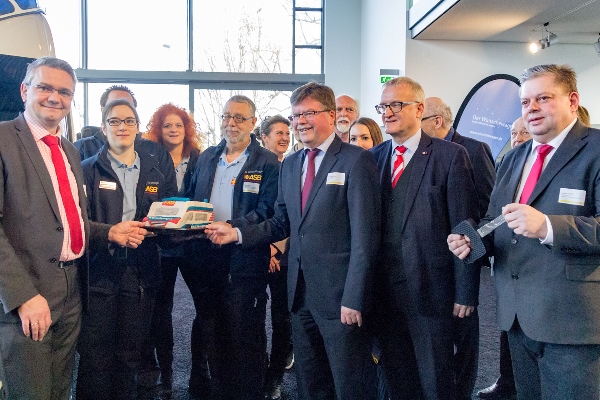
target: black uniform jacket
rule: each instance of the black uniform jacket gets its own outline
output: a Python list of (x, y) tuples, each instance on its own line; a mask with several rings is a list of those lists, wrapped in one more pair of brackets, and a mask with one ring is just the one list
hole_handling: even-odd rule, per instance
[[(137, 249), (121, 248), (114, 247), (104, 251), (90, 253), (90, 286), (112, 292), (118, 287), (122, 273), (128, 265), (138, 267), (140, 287), (153, 287), (158, 285), (160, 281), (160, 269), (159, 252), (156, 240), (147, 237)], [(113, 169), (107, 156), (109, 146), (105, 145), (98, 154), (83, 161), (82, 165), (88, 204), (88, 215), (90, 220), (111, 224), (121, 223), (123, 211), (123, 190), (119, 180)], [(177, 194), (177, 186), (174, 168), (163, 173), (153, 154), (138, 150), (137, 152), (140, 159), (140, 173), (136, 191), (136, 200), (137, 206), (134, 220), (140, 221), (146, 216), (152, 203)]]

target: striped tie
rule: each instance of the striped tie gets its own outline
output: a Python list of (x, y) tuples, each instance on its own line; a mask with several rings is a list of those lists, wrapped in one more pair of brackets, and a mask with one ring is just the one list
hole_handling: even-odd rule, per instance
[(405, 146), (398, 146), (395, 148), (396, 156), (396, 160), (394, 164), (393, 172), (392, 177), (392, 188), (396, 188), (395, 187), (399, 179), (402, 174), (404, 167), (404, 162), (403, 155), (407, 149)]

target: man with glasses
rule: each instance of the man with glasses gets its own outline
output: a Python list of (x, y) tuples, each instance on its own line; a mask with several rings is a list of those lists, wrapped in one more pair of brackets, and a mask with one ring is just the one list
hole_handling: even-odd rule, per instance
[(383, 87), (380, 104), (374, 107), (381, 115), (385, 130), (393, 138), (370, 150), (375, 156), (379, 165), (383, 196), (382, 220), (383, 224), (380, 252), (381, 274), (378, 278), (382, 296), (378, 301), (385, 307), (376, 328), (382, 350), (381, 363), (391, 399), (425, 398), (430, 399), (456, 399), (453, 369), (453, 319), (468, 317), (477, 303), (478, 269), (465, 267), (463, 263), (447, 252), (446, 238), (452, 227), (468, 217), (477, 220), (479, 215), (471, 165), (466, 149), (454, 143), (429, 137), (421, 129), (424, 106), (424, 91), (418, 83), (406, 77), (399, 77), (386, 82)]
[[(523, 121), (532, 139), (507, 153), (498, 171), (498, 176), (483, 224), (502, 214), (507, 221), (483, 239), (487, 253), (495, 258), (494, 275), (497, 297), (497, 318), (500, 329), (507, 331), (517, 393), (519, 399), (600, 399), (600, 256), (598, 234), (600, 230), (600, 184), (598, 180), (600, 173), (600, 130), (585, 127), (577, 118), (579, 99), (576, 74), (570, 66), (550, 64), (528, 68), (520, 77), (520, 99)], [(472, 238), (463, 235), (450, 235), (448, 239), (449, 248), (461, 259), (469, 255)]]
[[(266, 343), (265, 331), (267, 274), (270, 260), (270, 244), (266, 243), (253, 249), (243, 249), (235, 245), (217, 247), (205, 240), (199, 240), (186, 248), (186, 256), (193, 260), (194, 270), (182, 269), (182, 274), (193, 296), (196, 312), (192, 330), (192, 368), (189, 385), (190, 394), (199, 398), (210, 398), (211, 375), (219, 399), (263, 399)], [(221, 132), (224, 139), (216, 146), (210, 147), (199, 156), (187, 196), (194, 200), (211, 202), (214, 207), (214, 218), (243, 226), (261, 222), (272, 216), (277, 190), (279, 163), (275, 154), (263, 148), (251, 133), (257, 120), (255, 104), (248, 97), (237, 95), (230, 98), (223, 108)], [(210, 343), (209, 354), (210, 376), (206, 368), (203, 347)]]
[[(484, 216), (487, 210), (491, 193), (495, 182), (495, 175), (494, 162), (490, 147), (484, 143), (461, 135), (452, 128), (453, 117), (450, 107), (437, 97), (425, 98), (423, 116), (421, 120), (421, 127), (424, 133), (432, 137), (456, 143), (464, 147), (467, 151), (473, 167), (473, 174), (475, 187), (477, 194), (480, 216)], [(463, 318), (454, 318), (454, 341), (456, 348), (454, 363), (455, 379), (457, 390), (457, 399), (462, 400), (471, 399), (477, 375), (479, 348), (479, 318), (476, 306), (470, 316)], [(489, 259), (484, 259), (481, 264), (474, 265), (473, 268), (478, 268), (482, 265), (490, 266)], [(476, 290), (479, 294), (479, 284)]]
[(335, 132), (343, 142), (349, 142), (349, 132), (350, 126), (359, 116), (359, 111), (357, 101), (348, 95), (341, 95), (336, 98), (336, 113)]
[(68, 140), (62, 138), (59, 124), (70, 110), (76, 79), (74, 71), (67, 62), (51, 57), (43, 57), (29, 64), (21, 89), (21, 96), (25, 104), (25, 112), (14, 120), (0, 123), (0, 188), (0, 252), (1, 256), (0, 281), (0, 370), (3, 394), (9, 399), (48, 400), (69, 398), (75, 355), (75, 348), (81, 327), (82, 299), (85, 306), (88, 296), (87, 276), (88, 268), (86, 253), (90, 247), (109, 248), (109, 240), (121, 246), (137, 247), (143, 239), (142, 223), (129, 221), (112, 226), (88, 221), (82, 172), (77, 151)]
[(292, 330), (299, 399), (368, 399), (364, 386), (364, 376), (368, 350), (365, 324), (369, 318), (368, 311), (380, 229), (380, 188), (376, 178), (377, 169), (372, 155), (360, 148), (343, 142), (334, 132), (335, 116), (335, 97), (330, 87), (311, 82), (295, 90), (290, 99), (293, 113), (290, 117), (294, 131), (298, 133), (306, 149), (290, 155), (283, 160), (280, 176), (278, 197), (274, 217), (258, 225), (246, 225), (218, 223), (211, 224), (206, 231), (215, 243), (239, 242), (245, 248), (256, 248), (290, 236), (288, 275), (288, 303), (292, 317)]

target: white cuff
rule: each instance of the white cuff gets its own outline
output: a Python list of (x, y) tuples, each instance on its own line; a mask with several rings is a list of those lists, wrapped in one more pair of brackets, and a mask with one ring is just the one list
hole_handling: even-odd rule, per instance
[(548, 217), (548, 216), (545, 215), (546, 222), (547, 226), (547, 233), (546, 237), (542, 240), (541, 238), (540, 240), (541, 244), (546, 245), (553, 245), (553, 229), (550, 221)]

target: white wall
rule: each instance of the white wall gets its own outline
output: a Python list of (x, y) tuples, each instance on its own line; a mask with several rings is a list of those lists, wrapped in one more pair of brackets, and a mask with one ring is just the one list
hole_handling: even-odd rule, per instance
[(361, 33), (361, 0), (325, 0), (325, 35), (324, 39), (325, 57), (324, 61), (325, 77), (325, 84), (333, 89), (336, 95), (345, 94), (360, 99)]
[(375, 111), (374, 106), (380, 102), (381, 88), (379, 77), (380, 69), (398, 69), (401, 75), (405, 73), (406, 51), (406, 31), (407, 27), (406, 18), (406, 1), (390, 0), (362, 0), (361, 15), (362, 33), (361, 38), (362, 58), (361, 62), (360, 85), (361, 115), (373, 119), (381, 124), (381, 118)]
[(553, 63), (566, 63), (572, 66), (578, 74), (578, 87), (582, 106), (586, 107), (590, 113), (592, 124), (600, 124), (600, 60), (592, 45), (577, 45), (557, 44), (535, 54), (531, 54), (524, 43), (415, 40), (406, 39), (406, 75), (421, 83), (427, 97), (434, 96), (442, 98), (456, 114), (465, 97), (475, 84), (490, 75), (502, 73), (519, 77), (523, 70), (534, 65)]

